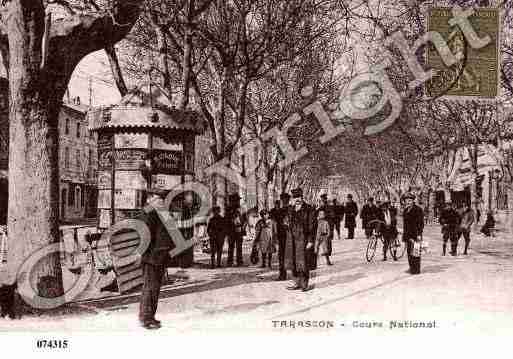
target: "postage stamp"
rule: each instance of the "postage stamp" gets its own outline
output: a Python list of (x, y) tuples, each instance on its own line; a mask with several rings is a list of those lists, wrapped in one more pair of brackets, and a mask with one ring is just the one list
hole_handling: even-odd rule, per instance
[(478, 36), (481, 37), (485, 34), (491, 38), (486, 46), (478, 49), (468, 46), (467, 40), (460, 28), (449, 24), (452, 14), (450, 8), (430, 8), (428, 12), (428, 31), (438, 32), (447, 42), (450, 49), (456, 56), (460, 52), (463, 56), (459, 62), (449, 67), (445, 66), (438, 51), (432, 46), (428, 46), (427, 57), (428, 66), (439, 72), (426, 83), (427, 92), (431, 97), (446, 91), (445, 95), (460, 96), (468, 96), (490, 98), (497, 96), (499, 67), (498, 59), (499, 29), (500, 12), (497, 8), (476, 9), (473, 15), (468, 18)]

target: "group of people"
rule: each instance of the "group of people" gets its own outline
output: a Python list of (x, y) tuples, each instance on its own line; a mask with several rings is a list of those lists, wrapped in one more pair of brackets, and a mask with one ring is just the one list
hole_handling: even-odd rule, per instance
[[(277, 280), (284, 281), (290, 272), (294, 280), (294, 284), (286, 288), (290, 290), (309, 291), (310, 271), (317, 268), (317, 257), (325, 257), (327, 265), (331, 265), (332, 241), (335, 231), (340, 232), (340, 223), (345, 217), (345, 226), (348, 230), (348, 238), (354, 238), (358, 208), (351, 195), (347, 195), (347, 201), (339, 206), (335, 199), (330, 205), (326, 195), (321, 196), (321, 204), (316, 208), (304, 201), (302, 188), (296, 188), (289, 193), (280, 194), (280, 202), (270, 211), (262, 210), (256, 226), (253, 247), (259, 252), (262, 267), (271, 266), (273, 253), (278, 251), (279, 273)], [(155, 329), (160, 327), (160, 323), (155, 317), (162, 280), (173, 243), (169, 233), (159, 220), (155, 213), (143, 211), (137, 218), (145, 222), (151, 230), (151, 243), (141, 257), (143, 276), (143, 286), (140, 303), (139, 320), (144, 328)], [(228, 239), (228, 251), (227, 266), (240, 266), (244, 265), (242, 256), (243, 239), (246, 234), (248, 218), (241, 210), (240, 198), (236, 193), (229, 196), (224, 216), (221, 215), (221, 208), (217, 206), (212, 209), (213, 214), (206, 227), (211, 247), (211, 267), (221, 267), (221, 261), (225, 239)], [(403, 239), (406, 243), (411, 274), (420, 273), (420, 259), (413, 255), (414, 243), (418, 242), (424, 225), (422, 209), (414, 204), (414, 196), (410, 195), (405, 197), (406, 206), (403, 214), (404, 220)], [(389, 239), (397, 235), (397, 210), (387, 202), (377, 209), (370, 198), (361, 213), (362, 221), (367, 223), (376, 217), (386, 224), (381, 231)], [(166, 193), (156, 190), (148, 192), (148, 202), (156, 208), (162, 208)]]
[[(463, 254), (467, 256), (471, 238), (472, 226), (477, 222), (475, 213), (470, 204), (464, 203), (458, 207), (455, 203), (447, 202), (445, 206), (440, 213), (439, 222), (441, 229), (443, 241), (442, 252), (442, 256), (446, 255), (448, 241), (450, 244), (450, 254), (453, 256), (457, 256), (459, 240), (463, 237), (465, 242)], [(492, 213), (488, 211), (486, 221), (480, 231), (486, 236), (490, 236), (495, 226), (495, 220)]]

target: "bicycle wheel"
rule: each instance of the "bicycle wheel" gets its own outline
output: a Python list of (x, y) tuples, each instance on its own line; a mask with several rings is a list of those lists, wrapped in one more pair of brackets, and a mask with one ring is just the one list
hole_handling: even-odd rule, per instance
[(400, 241), (397, 237), (395, 239), (391, 240), (391, 242), (389, 246), (389, 250), (391, 255), (393, 259), (398, 260), (403, 257), (404, 254), (406, 250), (406, 246), (404, 242)]
[(368, 262), (372, 261), (373, 258), (376, 250), (377, 242), (377, 238), (375, 234), (372, 234), (372, 235), (369, 239), (366, 252), (366, 258)]

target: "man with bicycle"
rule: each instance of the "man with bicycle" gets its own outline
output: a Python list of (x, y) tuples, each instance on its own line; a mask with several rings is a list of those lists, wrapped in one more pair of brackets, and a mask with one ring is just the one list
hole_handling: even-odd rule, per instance
[[(391, 244), (398, 234), (397, 227), (397, 209), (391, 205), (390, 201), (388, 200), (382, 204), (380, 214), (380, 218), (378, 218), (384, 222), (381, 227), (380, 230), (383, 236), (384, 243), (383, 248), (383, 254), (384, 256), (383, 261), (387, 261), (387, 252)], [(396, 261), (397, 261), (397, 258), (392, 258)]]

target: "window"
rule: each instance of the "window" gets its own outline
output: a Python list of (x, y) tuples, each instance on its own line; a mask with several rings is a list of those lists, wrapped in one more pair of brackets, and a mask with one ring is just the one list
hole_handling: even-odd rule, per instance
[(77, 150), (76, 153), (76, 165), (77, 169), (81, 170), (81, 155), (80, 150)]
[(79, 121), (77, 124), (76, 137), (79, 138), (80, 138), (81, 134), (81, 125)]
[(79, 208), (80, 208), (80, 204), (81, 204), (83, 200), (81, 194), (81, 190), (80, 186), (77, 185), (75, 189), (76, 195), (76, 207)]
[(70, 120), (68, 119), (66, 119), (65, 122), (65, 134), (68, 135), (69, 135), (70, 124)]
[(73, 188), (70, 188), (68, 192), (68, 206), (74, 206), (75, 200), (75, 190), (74, 192)]
[(86, 190), (85, 187), (83, 191), (81, 191), (82, 193), (81, 199), (80, 204), (81, 202), (81, 207), (84, 207), (85, 205)]
[(70, 165), (69, 148), (67, 147), (65, 147), (65, 151), (64, 158), (65, 156), (64, 163), (65, 161), (64, 165), (66, 169), (68, 169)]

